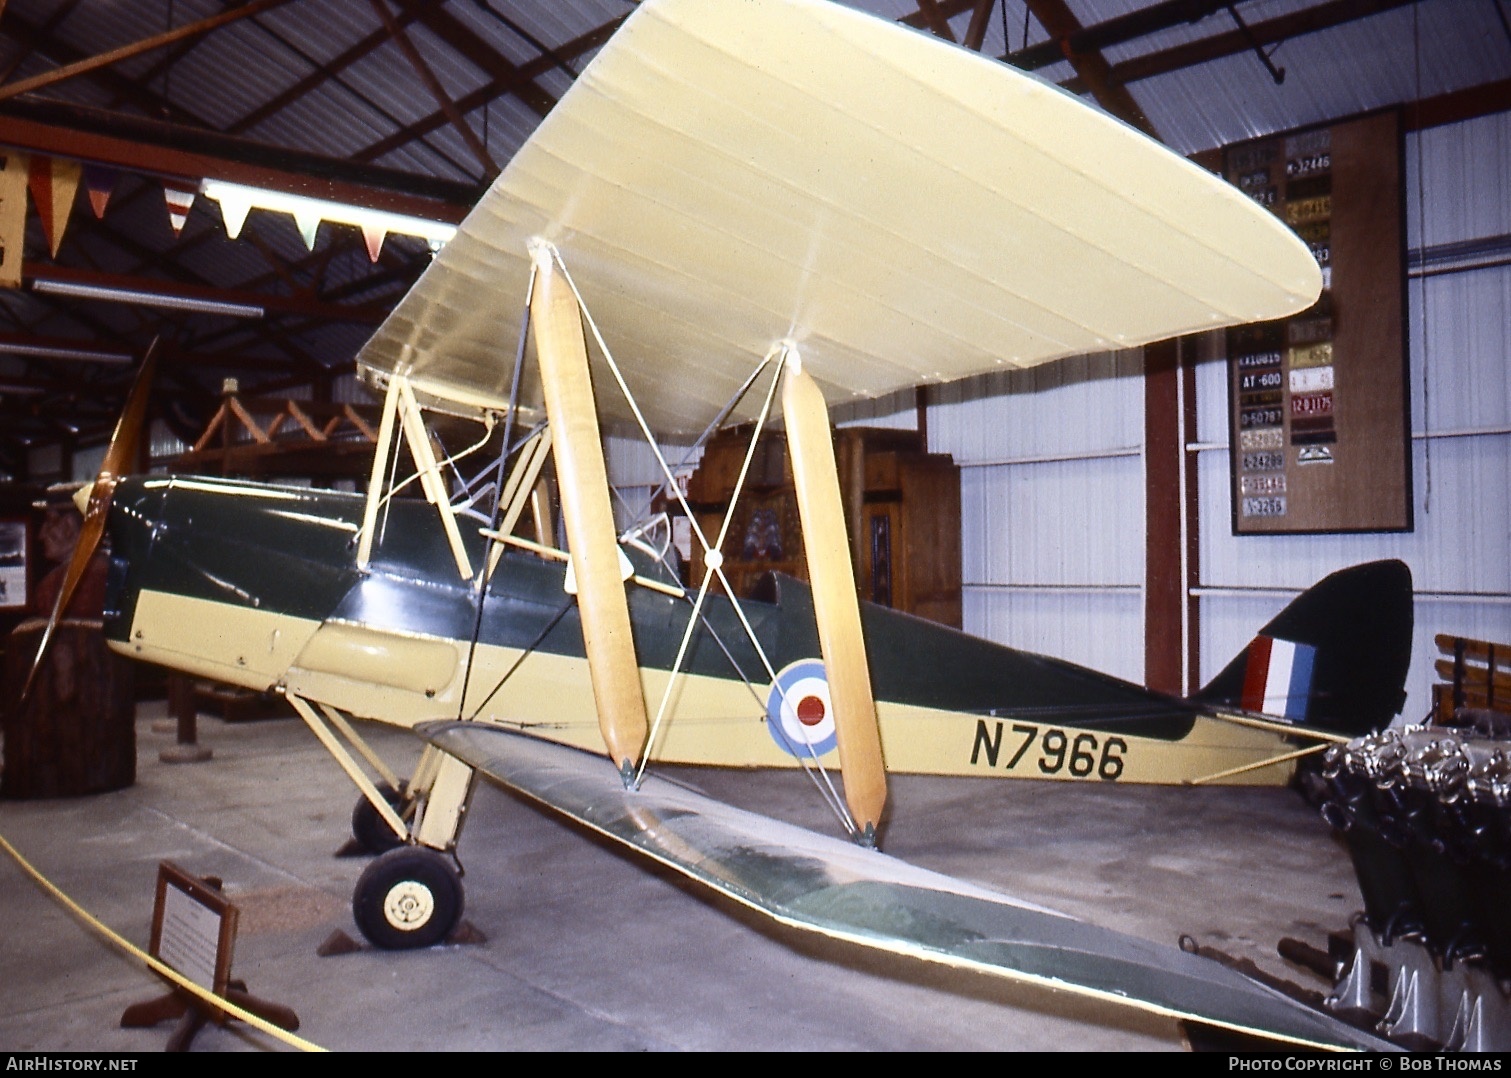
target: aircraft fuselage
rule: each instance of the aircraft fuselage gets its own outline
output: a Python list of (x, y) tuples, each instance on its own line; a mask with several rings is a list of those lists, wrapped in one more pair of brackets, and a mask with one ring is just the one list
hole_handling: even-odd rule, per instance
[[(284, 690), (360, 717), (404, 726), (445, 717), (477, 718), (589, 748), (601, 748), (575, 599), (564, 590), (564, 566), (514, 549), (503, 553), (479, 612), (472, 581), (462, 579), (428, 503), (396, 498), (381, 518), (370, 565), (359, 571), (353, 555), (364, 502), (360, 495), (212, 479), (149, 477), (122, 481), (112, 509), (113, 562), (105, 632), (117, 651), (192, 674), (257, 690)], [(885, 608), (866, 605), (862, 617), (888, 766), (891, 771), (1178, 783), (1284, 751), (1280, 737), (1212, 720), (1195, 706), (1074, 665), (1004, 647)], [(809, 589), (799, 580), (776, 578), (768, 601), (742, 601), (746, 618), (770, 663), (768, 670), (726, 597), (710, 596), (669, 698), (665, 692), (693, 607), (689, 600), (628, 584), (636, 654), (651, 720), (660, 713), (651, 755), (667, 762), (792, 767), (805, 747), (773, 729), (782, 701), (772, 699), (773, 674), (807, 693), (801, 665), (820, 656)], [(473, 564), (483, 564), (486, 541), (475, 526), (462, 528)], [(808, 712), (796, 728), (828, 753), (819, 717)], [(1245, 776), (1241, 781), (1284, 782), (1290, 769), (1276, 766)], [(631, 550), (640, 574), (655, 576), (650, 560)]]

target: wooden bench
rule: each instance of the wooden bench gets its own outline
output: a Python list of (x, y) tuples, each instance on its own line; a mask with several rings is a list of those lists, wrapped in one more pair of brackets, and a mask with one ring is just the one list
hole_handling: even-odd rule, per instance
[(1436, 675), (1441, 680), (1433, 685), (1432, 722), (1441, 725), (1454, 725), (1460, 710), (1503, 712), (1511, 716), (1511, 644), (1497, 644), (1439, 633), (1434, 639), (1441, 655), (1435, 662)]

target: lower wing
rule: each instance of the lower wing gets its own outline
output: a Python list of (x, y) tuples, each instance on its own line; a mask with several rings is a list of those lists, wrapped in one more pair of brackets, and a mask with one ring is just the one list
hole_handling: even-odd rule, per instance
[(1159, 1014), (1303, 1046), (1343, 1050), (1394, 1050), (1392, 1045), (1211, 960), (1120, 934), (860, 847), (720, 803), (654, 777), (628, 791), (601, 757), (499, 728), (464, 722), (435, 722), (416, 728), (424, 738), (510, 789), (783, 924), (884, 951), (1102, 999)]

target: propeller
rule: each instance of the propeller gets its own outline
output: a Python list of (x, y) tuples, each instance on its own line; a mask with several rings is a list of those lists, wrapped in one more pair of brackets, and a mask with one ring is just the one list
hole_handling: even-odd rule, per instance
[(145, 421), (159, 350), (159, 342), (154, 339), (137, 374), (95, 480), (79, 492), (87, 497), (87, 503), (80, 506), (84, 518), (79, 536), (22, 692), (18, 706), (23, 706), (28, 698), (36, 677), (45, 659), (53, 637), (89, 564), (103, 539), (105, 525), (116, 484), (135, 464), (141, 429)]

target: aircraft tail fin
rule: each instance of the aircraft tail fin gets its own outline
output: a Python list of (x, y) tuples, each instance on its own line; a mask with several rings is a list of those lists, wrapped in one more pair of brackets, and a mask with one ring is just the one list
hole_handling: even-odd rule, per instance
[(1403, 707), (1413, 633), (1413, 595), (1410, 569), (1397, 559), (1363, 564), (1334, 572), (1296, 598), (1261, 630), (1258, 636), (1193, 698), (1195, 702), (1253, 710), (1353, 738), (1387, 726)]

